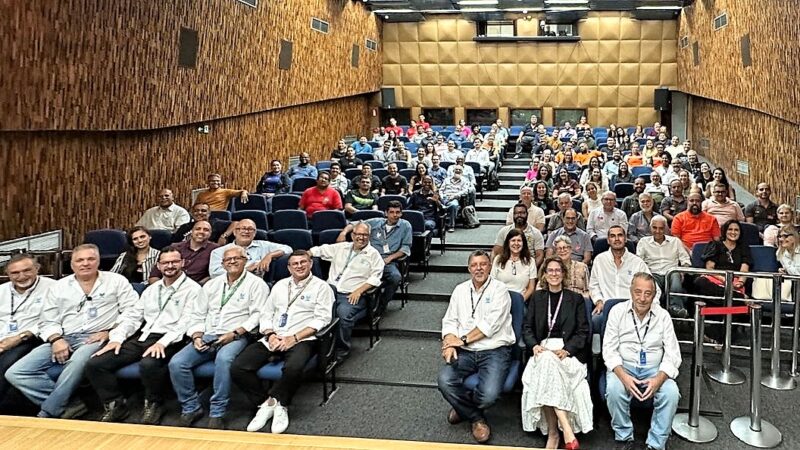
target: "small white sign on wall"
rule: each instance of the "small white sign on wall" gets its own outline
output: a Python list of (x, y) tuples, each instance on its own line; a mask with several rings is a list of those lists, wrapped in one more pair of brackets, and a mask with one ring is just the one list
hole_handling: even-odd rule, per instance
[(749, 176), (749, 162), (744, 160), (736, 160), (736, 171), (740, 174)]

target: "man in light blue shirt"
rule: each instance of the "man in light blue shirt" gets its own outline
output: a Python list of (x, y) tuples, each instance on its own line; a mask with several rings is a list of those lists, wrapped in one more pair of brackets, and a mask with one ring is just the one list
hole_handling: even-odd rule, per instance
[(299, 164), (291, 167), (287, 172), (287, 176), (293, 181), (298, 178), (303, 177), (308, 177), (316, 179), (318, 174), (317, 168), (314, 165), (310, 164), (310, 155), (306, 152), (302, 152), (299, 156)]
[(218, 248), (211, 252), (209, 264), (209, 273), (212, 279), (226, 273), (222, 263), (225, 251), (234, 246), (240, 246), (246, 250), (247, 258), (245, 269), (260, 276), (267, 272), (272, 261), (286, 254), (292, 253), (292, 248), (286, 245), (274, 243), (269, 241), (254, 240), (257, 230), (254, 222), (249, 219), (243, 219), (236, 223), (233, 234), (235, 238), (234, 242)]
[(369, 144), (366, 136), (361, 136), (358, 141), (354, 142), (351, 146), (355, 151), (356, 155), (365, 153), (372, 154), (373, 150), (372, 146)]

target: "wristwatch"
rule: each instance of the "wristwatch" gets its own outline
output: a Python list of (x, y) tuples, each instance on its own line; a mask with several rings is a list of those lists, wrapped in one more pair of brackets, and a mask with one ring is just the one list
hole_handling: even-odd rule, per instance
[(460, 337), (460, 338), (464, 345), (468, 345), (467, 336), (468, 335), (464, 335)]

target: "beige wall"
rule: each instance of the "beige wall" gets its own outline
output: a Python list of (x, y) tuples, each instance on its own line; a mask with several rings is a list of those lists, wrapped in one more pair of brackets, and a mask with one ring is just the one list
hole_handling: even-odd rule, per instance
[[(586, 108), (591, 125), (617, 123), (625, 126), (640, 123), (652, 123), (659, 116), (653, 108), (653, 90), (660, 86), (677, 87), (677, 21), (636, 21), (620, 13), (592, 13), (578, 24), (581, 42), (562, 42), (474, 43), (475, 23), (450, 16), (432, 19), (419, 23), (385, 23), (383, 29), (383, 86), (394, 87), (398, 107), (455, 107), (456, 119), (463, 117), (465, 108), (499, 108), (500, 118), (508, 119), (509, 108), (543, 108), (544, 122), (552, 121), (552, 108)], [(529, 22), (519, 22), (518, 30), (523, 29)]]

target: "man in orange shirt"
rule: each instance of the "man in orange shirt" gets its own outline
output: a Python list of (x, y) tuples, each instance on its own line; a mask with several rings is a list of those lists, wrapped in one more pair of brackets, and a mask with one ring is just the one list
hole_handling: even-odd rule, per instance
[(701, 207), (702, 201), (702, 195), (698, 193), (693, 193), (688, 196), (688, 209), (676, 215), (673, 221), (671, 230), (673, 235), (681, 240), (689, 252), (696, 243), (706, 243), (712, 240), (716, 240), (720, 238), (720, 227), (715, 217), (703, 211)]
[(245, 190), (227, 189), (222, 187), (222, 182), (221, 175), (213, 173), (208, 175), (207, 180), (207, 190), (199, 193), (194, 203), (203, 203), (208, 204), (211, 211), (222, 211), (227, 210), (230, 200), (235, 197), (239, 197), (243, 203), (248, 203), (248, 192)]
[(578, 151), (573, 155), (573, 159), (582, 166), (586, 166), (593, 157), (603, 158), (603, 153), (597, 150), (589, 150), (588, 144), (584, 141), (580, 142)]
[(631, 153), (625, 157), (625, 160), (628, 164), (629, 168), (637, 167), (644, 165), (644, 157), (641, 152), (640, 147), (638, 142), (635, 141), (631, 143)]
[(317, 177), (317, 186), (306, 189), (303, 193), (299, 203), (299, 208), (305, 211), (310, 220), (316, 211), (336, 209), (342, 210), (342, 199), (339, 192), (329, 186), (330, 182), (330, 175), (326, 172), (320, 172)]

